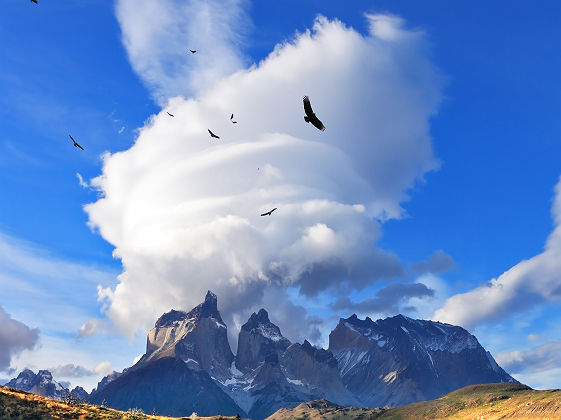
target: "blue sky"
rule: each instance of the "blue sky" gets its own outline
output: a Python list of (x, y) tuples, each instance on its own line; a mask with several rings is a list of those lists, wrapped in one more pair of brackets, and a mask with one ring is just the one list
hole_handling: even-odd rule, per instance
[[(561, 6), (553, 1), (531, 8), (523, 1), (460, 4), (443, 1), (356, 1), (349, 5), (334, 1), (280, 2), (204, 1), (208, 19), (216, 25), (197, 32), (196, 5), (178, 14), (129, 13), (129, 1), (31, 2), (4, 0), (0, 26), (0, 183), (4, 199), (0, 211), (0, 282), (3, 291), (0, 304), (12, 321), (31, 335), (29, 343), (3, 344), (11, 362), (0, 367), (0, 377), (10, 378), (9, 368), (55, 368), (73, 364), (85, 367), (91, 374), (59, 377), (91, 387), (109, 367), (121, 370), (144, 350), (145, 334), (159, 312), (183, 305), (186, 310), (203, 298), (208, 282), (197, 281), (194, 260), (182, 260), (184, 254), (200, 255), (189, 247), (172, 260), (144, 243), (147, 238), (165, 248), (175, 225), (146, 227), (158, 214), (199, 221), (203, 232), (189, 231), (172, 241), (204, 240), (215, 233), (198, 217), (164, 213), (168, 202), (201, 199), (193, 190), (215, 188), (203, 180), (217, 168), (201, 169), (196, 180), (174, 172), (178, 184), (168, 183), (158, 192), (156, 181), (166, 172), (155, 163), (134, 167), (155, 155), (173, 161), (166, 147), (184, 147), (179, 121), (195, 133), (194, 116), (213, 122), (221, 93), (242, 117), (239, 145), (252, 136), (286, 152), (319, 153), (317, 171), (324, 177), (291, 192), (302, 201), (285, 200), (286, 208), (320, 198), (347, 205), (365, 204), (365, 214), (378, 221), (388, 209), (403, 208), (382, 222), (370, 225), (353, 212), (349, 218), (368, 234), (355, 237), (348, 248), (328, 248), (331, 233), (340, 240), (347, 232), (341, 221), (349, 209), (334, 208), (330, 221), (280, 216), (268, 226), (251, 218), (239, 220), (269, 232), (277, 229), (281, 271), (270, 270), (271, 257), (260, 254), (251, 259), (233, 253), (238, 267), (260, 267), (243, 279), (228, 266), (216, 274), (215, 290), (232, 329), (247, 320), (247, 312), (265, 305), (292, 339), (302, 338), (288, 329), (290, 311), (318, 327), (307, 330), (323, 345), (338, 315), (385, 316), (401, 311), (413, 316), (453, 321), (468, 328), (516, 377), (534, 387), (559, 387), (561, 336), (555, 327), (561, 319), (556, 289), (561, 283), (561, 274), (523, 274), (533, 289), (516, 286), (509, 297), (483, 294), (481, 287), (495, 277), (505, 290), (517, 281), (498, 277), (511, 269), (515, 279), (521, 263), (541, 254), (554, 228), (554, 188), (561, 174), (561, 137), (560, 30), (556, 22)], [(347, 143), (363, 141), (365, 156), (357, 159), (340, 138), (324, 137), (333, 150), (321, 147), (322, 138), (299, 120), (285, 134), (312, 142), (309, 150), (284, 138), (268, 138), (269, 126), (258, 132), (242, 131), (255, 116), (242, 96), (261, 101), (259, 79), (278, 74), (262, 66), (250, 73), (251, 65), (265, 60), (277, 44), (288, 42), (302, 56), (290, 57), (288, 49), (268, 67), (289, 73), (315, 59), (319, 64), (318, 81), (310, 79), (309, 93), (318, 115), (330, 116), (325, 134), (351, 132)], [(390, 120), (389, 130), (399, 141), (387, 143), (380, 159), (395, 160), (396, 171), (364, 175), (370, 161), (374, 172), (381, 143), (375, 126), (347, 126), (337, 121), (339, 96), (332, 98), (330, 80), (321, 78), (337, 63), (327, 61), (320, 35), (308, 46), (298, 43), (320, 14), (328, 19), (321, 30), (350, 49), (349, 58), (382, 61), (359, 73), (351, 66), (333, 74), (363, 80), (363, 86), (350, 85), (340, 103), (376, 118)], [(404, 288), (381, 311), (359, 312), (359, 305), (395, 283), (423, 283), (435, 294), (414, 296)], [(366, 180), (366, 187), (342, 193), (323, 163), (342, 155), (351, 157), (351, 165), (338, 168), (351, 179)], [(325, 262), (334, 256), (379, 274), (348, 280)], [(185, 297), (181, 304), (163, 293), (149, 300), (156, 280), (167, 286), (178, 284), (182, 272), (187, 278), (175, 294)], [(386, 114), (374, 94), (385, 90), (398, 105), (404, 101), (408, 112)], [(282, 180), (283, 162), (259, 155), (269, 180)], [(391, 32), (370, 28), (365, 13), (389, 17)], [(363, 45), (329, 24), (338, 19), (369, 41)], [(446, 268), (414, 269), (440, 249)], [(316, 257), (317, 277), (292, 268), (306, 265), (297, 256)], [(371, 240), (372, 253), (345, 260), (357, 244)], [(331, 308), (343, 291), (358, 306), (337, 310)], [(427, 126), (405, 135), (391, 127), (413, 126), (420, 120)], [(491, 309), (481, 319), (471, 313), (474, 301)], [(289, 185), (301, 185), (311, 174), (299, 169)], [(307, 233), (297, 240), (285, 234), (288, 225)], [(136, 325), (123, 314), (137, 311), (147, 317)], [(137, 234), (119, 232), (121, 224), (135, 221)], [(183, 181), (192, 189), (186, 196), (171, 195)], [(385, 202), (376, 202), (384, 184), (393, 184)], [(80, 187), (77, 172), (87, 182), (104, 173), (92, 187)], [(387, 74), (377, 71), (386, 59), (397, 67)], [(96, 327), (79, 339), (77, 331), (88, 322)], [(228, 242), (208, 242), (222, 256)], [(185, 159), (206, 151), (185, 146)], [(232, 289), (244, 308), (224, 296)], [(241, 161), (228, 161), (235, 169), (250, 161), (248, 155)], [(69, 133), (86, 149), (73, 149)], [(144, 1), (137, 9), (149, 11), (154, 2)], [(180, 111), (171, 121), (162, 109)], [(242, 217), (219, 208), (216, 215)], [(197, 54), (182, 56), (188, 47), (200, 50)], [(265, 278), (278, 286), (267, 288), (259, 281)], [(158, 41), (152, 45), (142, 37), (144, 32)], [(238, 152), (225, 148), (226, 160)], [(144, 270), (153, 277), (136, 280)], [(38, 340), (33, 340), (32, 328), (39, 328)], [(451, 305), (467, 309), (452, 314)], [(557, 247), (546, 254), (555, 260)], [(216, 122), (230, 136), (229, 126)], [(139, 179), (144, 170), (152, 179)], [(368, 190), (376, 194), (369, 205)], [(156, 197), (161, 207), (151, 207)]]

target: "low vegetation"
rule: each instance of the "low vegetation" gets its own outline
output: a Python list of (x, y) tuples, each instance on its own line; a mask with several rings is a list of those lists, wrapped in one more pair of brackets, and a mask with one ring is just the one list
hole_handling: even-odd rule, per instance
[[(0, 385), (0, 419), (5, 420), (17, 419), (22, 420), (78, 419), (89, 420), (153, 420), (179, 419), (174, 417), (159, 416), (143, 413), (141, 409), (134, 408), (124, 412), (108, 408), (75, 401), (61, 401), (47, 398), (23, 391), (17, 390)], [(199, 417), (194, 412), (191, 416), (179, 418), (182, 419), (194, 419), (235, 420), (235, 417), (216, 416), (212, 417)]]

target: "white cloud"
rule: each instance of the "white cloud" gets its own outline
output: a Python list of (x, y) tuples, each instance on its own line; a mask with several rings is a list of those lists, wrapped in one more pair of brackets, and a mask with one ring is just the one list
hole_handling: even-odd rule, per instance
[(420, 275), (428, 273), (436, 274), (440, 274), (445, 272), (455, 267), (455, 263), (452, 257), (441, 250), (437, 250), (430, 256), (428, 261), (423, 261), (416, 263), (412, 265), (412, 269)]
[(91, 187), (88, 182), (85, 181), (81, 174), (77, 172), (76, 175), (77, 176), (80, 187), (87, 189), (91, 188)]
[[(246, 12), (248, 0), (117, 0), (116, 5), (116, 15), (122, 30), (122, 40), (133, 68), (140, 76), (155, 98), (160, 104), (164, 104), (171, 97), (195, 93), (207, 88), (219, 79), (243, 67), (240, 51), (244, 39), (243, 34), (251, 24)], [(197, 50), (197, 54), (190, 54), (189, 49)]]
[(101, 376), (106, 376), (114, 371), (110, 362), (108, 361), (103, 361), (96, 366), (94, 370), (97, 373), (103, 375)]
[(92, 318), (83, 323), (78, 330), (77, 334), (78, 338), (84, 338), (95, 334), (106, 333), (110, 330), (107, 325), (103, 320)]
[(497, 321), (508, 318), (515, 313), (527, 310), (540, 303), (555, 302), (561, 298), (561, 177), (555, 188), (555, 197), (552, 209), (555, 228), (546, 240), (545, 251), (527, 260), (522, 261), (498, 277), (491, 280), (486, 284), (470, 291), (452, 296), (433, 314), (433, 319), (462, 326), (468, 329), (483, 323)]
[[(293, 42), (277, 46), (272, 54), (260, 64), (224, 78), (207, 91), (193, 99), (173, 98), (166, 109), (149, 121), (130, 150), (104, 156), (103, 173), (91, 182), (104, 196), (86, 207), (91, 223), (115, 248), (114, 255), (122, 260), (124, 270), (116, 287), (99, 288), (99, 297), (107, 306), (107, 314), (124, 333), (151, 327), (158, 316), (172, 308), (189, 309), (201, 301), (208, 288), (218, 294), (220, 308), (232, 326), (234, 313), (242, 306), (259, 305), (267, 287), (297, 286), (308, 297), (339, 286), (344, 281), (349, 288), (360, 289), (378, 279), (404, 275), (398, 257), (374, 246), (382, 233), (376, 220), (402, 217), (401, 202), (407, 199), (407, 191), (438, 165), (433, 155), (428, 123), (440, 100), (440, 78), (427, 57), (423, 34), (406, 30), (395, 17), (385, 22), (384, 36), (362, 35), (338, 22), (319, 17), (311, 31), (298, 35)], [(309, 94), (315, 111), (328, 128), (323, 133), (303, 121), (302, 95)], [(258, 215), (274, 207), (279, 207), (269, 218)], [(208, 127), (222, 137), (212, 141), (207, 132)], [(382, 16), (369, 16), (373, 29)], [(234, 113), (239, 124), (229, 122), (230, 113)]]
[(82, 366), (73, 364), (60, 365), (55, 367), (53, 367), (46, 369), (51, 372), (54, 378), (64, 377), (68, 378), (73, 377), (77, 378), (85, 376), (91, 376), (96, 374), (95, 372)]
[(32, 329), (23, 323), (14, 319), (0, 306), (0, 372), (10, 367), (11, 357), (26, 349), (33, 349), (38, 342), (39, 332), (36, 328)]
[(525, 351), (516, 350), (499, 354), (496, 356), (496, 360), (506, 371), (514, 373), (533, 373), (553, 370), (561, 368), (561, 342), (557, 341), (544, 344)]

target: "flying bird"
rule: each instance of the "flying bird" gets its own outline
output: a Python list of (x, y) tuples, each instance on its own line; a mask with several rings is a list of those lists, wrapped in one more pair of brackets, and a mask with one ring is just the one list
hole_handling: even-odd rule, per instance
[(71, 135), (69, 135), (69, 136), (73, 142), (74, 147), (78, 147), (83, 150), (85, 149), (77, 143)]
[(237, 122), (238, 121), (233, 121), (234, 114), (231, 114), (231, 115), (230, 119), (233, 124), (236, 124)]
[(198, 51), (189, 49), (189, 51), (193, 54), (197, 52)]
[(166, 111), (167, 113), (170, 117), (174, 117), (174, 115)]
[(273, 209), (260, 215), (261, 216), (269, 216), (278, 208), (273, 208)]
[(32, 2), (36, 4), (38, 4), (38, 1), (36, 0), (29, 0)]
[(220, 139), (220, 137), (216, 135), (209, 129), (208, 130), (208, 131), (211, 136), (211, 138), (215, 138)]
[(303, 100), (305, 113), (304, 120), (309, 123), (311, 122), (315, 127), (322, 131), (326, 130), (323, 124), (317, 117), (313, 111), (311, 106), (310, 101), (308, 96), (304, 96)]

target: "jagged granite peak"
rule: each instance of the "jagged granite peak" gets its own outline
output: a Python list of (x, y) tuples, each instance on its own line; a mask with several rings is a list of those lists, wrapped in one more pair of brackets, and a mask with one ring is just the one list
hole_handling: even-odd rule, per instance
[(243, 372), (257, 368), (262, 361), (271, 354), (279, 356), (291, 344), (289, 340), (283, 337), (279, 327), (271, 322), (265, 309), (260, 309), (257, 313), (253, 312), (249, 319), (241, 328), (238, 340), (238, 346), (236, 358), (236, 367)]
[(371, 406), (400, 405), (415, 401), (436, 398), (458, 388), (477, 383), (504, 382), (517, 382), (498, 366), (490, 354), (484, 350), (475, 337), (461, 327), (430, 321), (413, 319), (400, 315), (376, 321), (369, 319), (361, 320), (354, 315), (346, 319), (341, 319), (329, 337), (329, 349), (338, 361), (340, 375), (345, 386), (366, 405)]
[(198, 320), (202, 318), (213, 318), (222, 324), (224, 324), (217, 307), (217, 296), (208, 290), (204, 301), (190, 311), (172, 310), (164, 314), (156, 321), (155, 326), (156, 328), (169, 327), (186, 320)]
[(211, 376), (223, 380), (230, 376), (230, 366), (235, 358), (229, 346), (227, 335), (227, 328), (222, 319), (217, 307), (217, 296), (209, 290), (203, 302), (188, 312), (173, 310), (162, 315), (156, 322), (155, 326), (149, 333), (147, 339), (146, 353), (137, 364), (142, 365), (156, 359), (170, 357), (179, 359), (188, 364), (191, 369), (207, 371)]
[(53, 379), (51, 372), (47, 370), (41, 370), (36, 374), (29, 369), (24, 369), (17, 377), (9, 381), (6, 386), (43, 396), (56, 399), (62, 399), (69, 392), (66, 388)]

